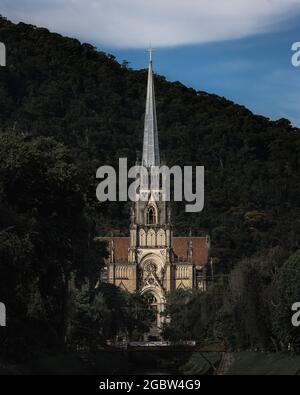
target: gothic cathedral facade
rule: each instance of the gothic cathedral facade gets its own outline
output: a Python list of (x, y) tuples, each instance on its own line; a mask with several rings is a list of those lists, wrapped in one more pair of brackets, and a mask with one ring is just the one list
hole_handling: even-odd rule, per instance
[[(172, 230), (171, 213), (169, 205), (165, 200), (159, 186), (154, 189), (150, 183), (142, 183), (140, 193), (144, 198), (132, 204), (130, 219), (130, 237), (99, 237), (98, 240), (107, 242), (109, 255), (106, 261), (106, 266), (102, 273), (102, 280), (116, 285), (129, 292), (137, 292), (151, 295), (153, 306), (157, 311), (157, 329), (161, 328), (165, 318), (161, 315), (165, 307), (167, 294), (177, 289), (200, 288), (203, 292), (206, 288), (209, 265), (209, 252), (210, 242), (209, 237), (174, 237)], [(160, 166), (160, 160), (154, 86), (151, 55), (149, 63), (143, 145), (142, 165), (150, 171), (153, 167)]]

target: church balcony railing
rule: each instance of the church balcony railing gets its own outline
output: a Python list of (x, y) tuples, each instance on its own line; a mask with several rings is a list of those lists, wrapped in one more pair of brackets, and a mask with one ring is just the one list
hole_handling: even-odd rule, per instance
[(139, 248), (146, 249), (151, 249), (156, 248), (163, 249), (167, 248), (166, 247), (165, 243), (164, 245), (160, 245), (156, 244), (154, 245), (139, 245), (138, 249)]

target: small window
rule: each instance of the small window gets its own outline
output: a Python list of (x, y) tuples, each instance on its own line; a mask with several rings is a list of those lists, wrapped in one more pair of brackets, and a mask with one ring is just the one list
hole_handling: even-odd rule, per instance
[(147, 224), (156, 224), (157, 219), (156, 218), (156, 211), (153, 207), (149, 207), (147, 211)]

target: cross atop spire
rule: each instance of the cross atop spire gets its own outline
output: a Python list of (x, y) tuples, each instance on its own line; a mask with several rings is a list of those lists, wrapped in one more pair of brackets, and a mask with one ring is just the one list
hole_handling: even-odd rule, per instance
[(142, 161), (143, 165), (147, 167), (154, 166), (159, 166), (160, 162), (158, 135), (156, 112), (155, 96), (153, 76), (152, 63), (152, 49), (150, 46), (149, 51), (148, 80), (147, 87), (146, 105), (145, 116), (144, 130), (143, 147), (143, 154)]

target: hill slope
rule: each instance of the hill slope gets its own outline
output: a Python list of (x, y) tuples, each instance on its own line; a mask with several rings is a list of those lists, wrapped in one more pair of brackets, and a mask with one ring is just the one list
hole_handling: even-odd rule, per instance
[[(203, 212), (194, 215), (185, 213), (181, 204), (172, 205), (175, 233), (186, 232), (190, 226), (194, 234), (208, 233), (212, 236), (213, 255), (226, 265), (247, 256), (262, 252), (279, 245), (288, 255), (299, 247), (300, 231), (300, 213), (299, 206), (300, 186), (299, 179), (300, 137), (299, 130), (292, 127), (286, 119), (271, 121), (263, 117), (254, 115), (248, 110), (223, 98), (188, 88), (178, 82), (170, 83), (161, 76), (156, 76), (157, 109), (161, 152), (163, 159), (170, 165), (205, 165), (205, 207)], [(98, 234), (107, 234), (114, 228), (116, 232), (127, 233), (129, 220), (128, 204), (99, 204), (95, 198), (95, 171), (101, 164), (116, 164), (119, 157), (127, 156), (132, 165), (136, 158), (136, 151), (141, 151), (146, 79), (146, 70), (133, 71), (117, 63), (114, 58), (98, 51), (90, 45), (52, 33), (47, 30), (22, 23), (14, 24), (1, 17), (0, 22), (0, 40), (6, 43), (8, 56), (7, 67), (0, 69), (0, 122), (2, 131), (12, 131), (28, 135), (51, 136), (70, 147), (87, 180), (87, 203), (92, 208)]]

